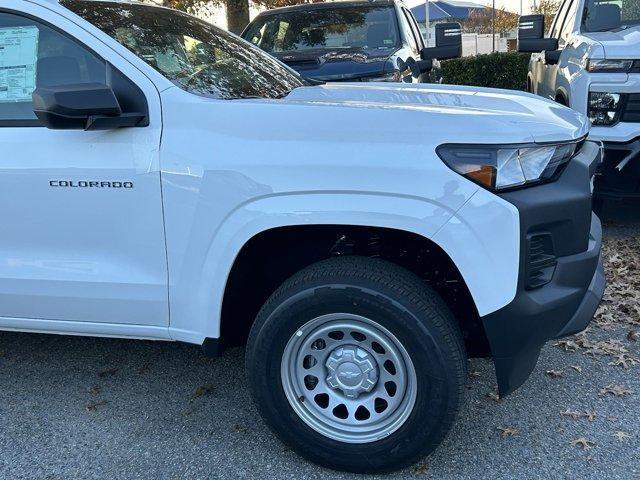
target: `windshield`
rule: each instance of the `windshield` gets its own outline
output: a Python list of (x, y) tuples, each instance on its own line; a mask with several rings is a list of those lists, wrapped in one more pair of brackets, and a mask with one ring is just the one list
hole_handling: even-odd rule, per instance
[(360, 7), (344, 7), (312, 9), (305, 11), (300, 10), (260, 16), (242, 36), (265, 51), (272, 53), (319, 49), (337, 49), (360, 48), (370, 50), (395, 48), (399, 46), (399, 35), (393, 6), (362, 6)]
[(307, 84), (302, 78), (262, 51), (207, 23), (181, 12), (143, 5), (106, 2), (65, 0), (61, 3), (114, 38), (178, 86), (192, 93), (222, 99), (255, 98), (277, 98), (287, 95), (292, 89)]
[(583, 31), (589, 32), (608, 31), (622, 30), (634, 25), (640, 24), (640, 0), (587, 0), (583, 20)]

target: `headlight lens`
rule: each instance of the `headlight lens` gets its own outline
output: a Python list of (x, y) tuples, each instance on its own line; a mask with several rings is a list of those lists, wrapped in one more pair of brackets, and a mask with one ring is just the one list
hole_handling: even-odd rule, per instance
[(593, 125), (598, 126), (611, 126), (618, 122), (620, 114), (621, 100), (621, 95), (616, 93), (600, 92), (590, 92), (589, 95), (589, 110), (588, 108), (589, 117)]
[(590, 72), (625, 73), (630, 71), (633, 68), (634, 62), (633, 60), (606, 60), (602, 59), (598, 60), (590, 59), (587, 62), (587, 70)]
[(550, 180), (575, 154), (577, 150), (577, 143), (567, 143), (569, 144), (551, 145), (495, 146), (445, 145), (438, 147), (437, 154), (448, 166), (458, 173), (488, 189), (495, 191), (506, 190), (525, 186)]

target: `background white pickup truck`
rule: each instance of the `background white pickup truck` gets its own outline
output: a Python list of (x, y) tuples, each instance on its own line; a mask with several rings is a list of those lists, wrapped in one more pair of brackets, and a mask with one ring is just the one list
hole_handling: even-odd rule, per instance
[(91, 1), (0, 0), (0, 35), (3, 76), (0, 85), (0, 204), (5, 208), (0, 234), (0, 329), (190, 342), (213, 354), (226, 345), (246, 342), (248, 381), (260, 413), (278, 436), (306, 457), (333, 468), (362, 472), (383, 471), (408, 465), (435, 448), (451, 426), (464, 395), (468, 356), (493, 356), (500, 394), (509, 394), (527, 379), (545, 342), (586, 328), (604, 291), (600, 221), (592, 214), (590, 182), (600, 158), (600, 147), (586, 140), (589, 126), (584, 115), (530, 94), (477, 88), (377, 82), (313, 85), (257, 47), (184, 13), (138, 3)]
[(519, 51), (534, 52), (531, 59), (528, 80), (529, 91), (568, 106), (588, 116), (593, 124), (589, 139), (604, 142), (606, 150), (602, 170), (595, 183), (597, 198), (640, 197), (640, 0), (564, 0), (545, 39), (543, 17), (538, 15), (522, 17), (519, 30)]

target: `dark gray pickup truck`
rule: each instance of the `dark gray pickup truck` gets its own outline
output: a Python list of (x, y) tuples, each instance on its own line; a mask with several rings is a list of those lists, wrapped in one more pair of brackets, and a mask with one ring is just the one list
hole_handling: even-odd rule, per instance
[(436, 47), (426, 48), (423, 38), (413, 14), (400, 0), (375, 0), (306, 4), (270, 10), (262, 13), (251, 22), (241, 35), (246, 40), (261, 48), (309, 79), (320, 81), (369, 81), (440, 82), (438, 60), (459, 57), (461, 53), (461, 36), (460, 25), (456, 23), (446, 23), (436, 26)]

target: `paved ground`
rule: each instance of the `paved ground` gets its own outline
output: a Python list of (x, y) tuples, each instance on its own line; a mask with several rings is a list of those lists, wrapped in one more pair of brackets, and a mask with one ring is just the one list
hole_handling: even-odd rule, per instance
[[(0, 333), (0, 479), (106, 478), (111, 479), (152, 478), (352, 478), (348, 475), (323, 470), (300, 459), (275, 439), (263, 425), (250, 401), (244, 381), (242, 349), (232, 350), (216, 361), (204, 358), (196, 347), (176, 344), (8, 333)], [(623, 286), (621, 278), (639, 279), (636, 236), (639, 232), (638, 223), (613, 211), (611, 224), (607, 227), (609, 264), (614, 280), (598, 324), (569, 344), (545, 347), (537, 368), (525, 387), (501, 402), (491, 398), (495, 378), (489, 361), (472, 361), (467, 400), (457, 424), (441, 447), (421, 464), (387, 478), (603, 478), (640, 479), (640, 363), (631, 365), (640, 355), (640, 340), (634, 342), (631, 332), (640, 331), (640, 301), (634, 296), (638, 289)]]

